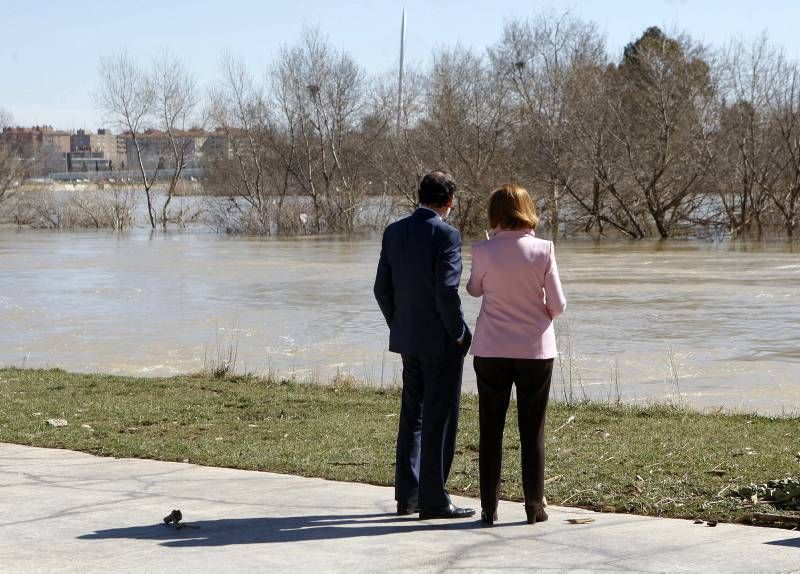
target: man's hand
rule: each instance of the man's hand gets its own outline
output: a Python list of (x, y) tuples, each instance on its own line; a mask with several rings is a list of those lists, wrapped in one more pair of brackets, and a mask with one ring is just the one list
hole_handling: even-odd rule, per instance
[(465, 328), (465, 332), (463, 336), (456, 342), (461, 346), (463, 355), (466, 356), (471, 346), (472, 340), (472, 334), (469, 330)]

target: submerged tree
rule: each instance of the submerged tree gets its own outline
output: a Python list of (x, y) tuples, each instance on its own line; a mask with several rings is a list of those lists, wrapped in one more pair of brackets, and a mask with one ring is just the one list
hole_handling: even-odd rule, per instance
[[(19, 184), (25, 173), (27, 163), (24, 155), (20, 154), (20, 151), (13, 148), (8, 142), (0, 141), (0, 203), (7, 199), (9, 199), (15, 186)], [(5, 128), (11, 126), (12, 119), (10, 114), (0, 108), (0, 132)]]
[(312, 201), (315, 228), (318, 233), (325, 227), (334, 231), (351, 232), (368, 187), (362, 169), (371, 141), (360, 129), (366, 110), (366, 75), (349, 54), (335, 50), (317, 30), (305, 31), (299, 44), (290, 48), (284, 48), (272, 72), (273, 88), (271, 96), (278, 126), (286, 133), (291, 159), (285, 155), (286, 165), (295, 185)]
[[(155, 122), (166, 140), (165, 167), (170, 171), (166, 191), (166, 197), (161, 210), (161, 226), (166, 227), (169, 216), (169, 207), (175, 191), (190, 158), (190, 151), (201, 141), (197, 136), (202, 135), (202, 129), (197, 127), (198, 115), (199, 95), (195, 80), (184, 64), (178, 58), (165, 54), (154, 62), (152, 79), (154, 102), (153, 111)], [(192, 131), (187, 132), (191, 125)]]
[(150, 77), (124, 50), (113, 56), (101, 59), (99, 70), (100, 76), (100, 83), (95, 95), (97, 102), (110, 121), (121, 130), (124, 136), (129, 138), (134, 149), (138, 169), (146, 199), (149, 221), (152, 229), (156, 228), (157, 217), (154, 202), (153, 191), (158, 169), (153, 174), (149, 173), (144, 161), (142, 137), (149, 124), (155, 103), (155, 91)]
[(766, 178), (759, 178), (759, 185), (772, 201), (785, 232), (789, 239), (793, 237), (797, 227), (798, 212), (800, 208), (800, 69), (796, 62), (780, 61), (775, 83), (769, 94), (770, 138), (770, 146), (768, 153), (772, 169)]
[[(484, 227), (487, 193), (506, 180), (521, 183), (535, 194), (553, 238), (574, 232), (642, 238), (655, 235), (663, 238), (710, 229), (743, 235), (778, 226), (789, 236), (796, 234), (800, 193), (800, 70), (763, 37), (750, 44), (738, 42), (715, 54), (683, 34), (667, 34), (653, 26), (625, 48), (621, 61), (611, 62), (596, 26), (565, 13), (508, 22), (499, 41), (484, 53), (456, 47), (436, 49), (428, 66), (406, 71), (402, 101), (398, 103), (396, 73), (371, 78), (348, 53), (334, 48), (318, 30), (306, 31), (297, 43), (283, 48), (263, 75), (247, 70), (242, 63), (228, 57), (204, 115), (211, 133), (202, 133), (205, 185), (228, 201), (216, 202), (243, 223), (229, 228), (257, 234), (353, 232), (377, 203), (416, 206), (416, 186), (424, 173), (436, 168), (452, 171), (461, 189), (451, 221), (469, 235)], [(102, 61), (98, 101), (127, 137), (145, 191), (151, 225), (167, 223), (170, 200), (193, 152), (191, 126), (200, 125), (197, 90), (191, 74), (174, 57), (141, 67), (124, 53)], [(158, 213), (150, 191), (159, 172), (170, 176), (165, 201)], [(150, 129), (167, 142), (155, 167), (146, 163)], [(373, 226), (382, 218), (368, 217)]]
[(669, 37), (658, 28), (652, 27), (625, 48), (623, 58), (617, 70), (617, 88), (620, 98), (610, 106), (614, 119), (613, 135), (622, 146), (626, 181), (649, 215), (660, 237), (671, 237), (680, 227), (691, 223), (691, 218), (705, 201), (703, 190), (704, 179), (709, 169), (709, 162), (703, 150), (714, 100), (714, 94), (706, 51), (685, 36)]
[(552, 236), (557, 239), (561, 222), (562, 198), (565, 192), (575, 189), (575, 151), (572, 146), (573, 125), (569, 113), (569, 89), (574, 75), (587, 67), (600, 66), (606, 57), (604, 43), (593, 24), (584, 22), (566, 13), (558, 16), (544, 15), (529, 21), (512, 21), (506, 25), (501, 42), (491, 50), (492, 59), (504, 82), (509, 88), (512, 100), (510, 109), (515, 120), (514, 143), (516, 171), (543, 192)]
[(770, 93), (778, 81), (777, 75), (782, 57), (763, 36), (749, 44), (739, 41), (729, 44), (722, 52), (717, 68), (718, 104), (716, 127), (709, 135), (707, 150), (711, 164), (711, 183), (719, 199), (722, 220), (731, 234), (737, 236), (750, 232), (754, 226), (757, 234), (761, 236), (764, 217), (770, 201), (765, 189), (774, 179), (774, 167), (771, 157), (771, 126), (769, 109)]
[(614, 116), (611, 112), (619, 96), (616, 87), (616, 69), (611, 66), (589, 64), (579, 67), (572, 73), (566, 91), (569, 122), (568, 145), (574, 157), (572, 165), (571, 178), (565, 181), (564, 186), (577, 210), (577, 220), (584, 232), (589, 233), (595, 231), (601, 235), (610, 230), (631, 238), (641, 238), (647, 235), (647, 227), (642, 220), (644, 214), (639, 198), (626, 183), (624, 173), (623, 147), (613, 133)]
[[(190, 149), (195, 142), (185, 130), (199, 120), (199, 94), (194, 78), (181, 61), (166, 54), (148, 66), (144, 66), (122, 51), (117, 54), (100, 60), (100, 82), (95, 95), (98, 104), (111, 122), (119, 129), (132, 147), (135, 166), (146, 197), (149, 221), (152, 229), (159, 221), (165, 228), (169, 217), (169, 207), (178, 183), (187, 164)], [(164, 203), (157, 210), (154, 186), (162, 170), (169, 176)]]
[(414, 144), (421, 157), (425, 158), (425, 171), (438, 168), (450, 171), (458, 181), (459, 190), (452, 218), (456, 225), (466, 232), (473, 232), (485, 228), (485, 208), (489, 191), (508, 178), (511, 167), (508, 154), (509, 118), (507, 103), (508, 91), (486, 59), (467, 50), (457, 49), (437, 51), (427, 82), (424, 99), (425, 113), (415, 134)]
[(397, 97), (397, 72), (378, 78), (374, 81), (367, 114), (362, 125), (371, 136), (373, 143), (366, 157), (370, 178), (382, 186), (382, 194), (393, 194), (402, 200), (408, 210), (416, 208), (418, 201), (416, 190), (431, 161), (419, 146), (423, 136), (422, 121), (427, 112), (425, 104), (427, 76), (421, 71), (411, 69), (404, 72), (404, 85), (398, 123)]

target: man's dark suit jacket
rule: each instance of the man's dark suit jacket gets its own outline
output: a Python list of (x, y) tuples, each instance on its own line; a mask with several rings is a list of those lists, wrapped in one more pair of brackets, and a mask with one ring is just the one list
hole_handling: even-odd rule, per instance
[[(465, 322), (458, 292), (462, 269), (461, 256), (461, 239), (458, 231), (446, 223), (431, 210), (420, 208), (409, 216), (389, 225), (383, 234), (382, 247), (374, 289), (375, 296), (390, 329), (390, 351), (418, 357), (444, 357), (468, 349), (471, 341), (471, 333)], [(464, 336), (463, 346), (456, 341)]]

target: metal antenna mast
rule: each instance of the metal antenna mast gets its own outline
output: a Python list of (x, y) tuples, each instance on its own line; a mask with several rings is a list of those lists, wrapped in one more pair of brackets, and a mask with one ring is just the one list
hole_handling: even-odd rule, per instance
[(406, 10), (404, 6), (403, 10), (401, 26), (400, 51), (399, 69), (398, 90), (397, 116), (396, 127), (398, 135), (400, 131), (402, 111), (403, 80), (404, 66), (404, 50), (406, 30)]

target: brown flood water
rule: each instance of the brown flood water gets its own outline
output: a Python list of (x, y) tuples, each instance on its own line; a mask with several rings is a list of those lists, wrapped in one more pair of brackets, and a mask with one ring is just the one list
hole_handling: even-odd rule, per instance
[[(151, 234), (138, 231), (123, 235), (97, 232), (61, 233), (0, 230), (0, 365), (58, 366), (68, 370), (155, 376), (195, 371), (233, 341), (238, 347), (238, 369), (260, 372), (270, 369), (328, 380), (338, 369), (381, 384), (400, 380), (397, 357), (385, 351), (389, 335), (370, 292), (380, 243), (323, 238), (279, 240), (231, 238), (202, 233)], [(662, 400), (676, 393), (669, 363), (671, 354), (681, 394), (689, 404), (775, 412), (800, 410), (800, 253), (785, 244), (735, 245), (700, 242), (562, 242), (556, 250), (569, 309), (557, 322), (562, 357), (553, 395), (564, 396), (560, 373), (571, 371), (590, 397), (615, 396), (614, 369), (617, 373), (621, 395), (628, 400)], [(480, 302), (463, 293), (467, 321), (474, 325)], [(474, 373), (470, 364), (465, 368), (465, 389), (474, 389)], [(465, 249), (465, 279), (469, 269), (469, 249)]]

